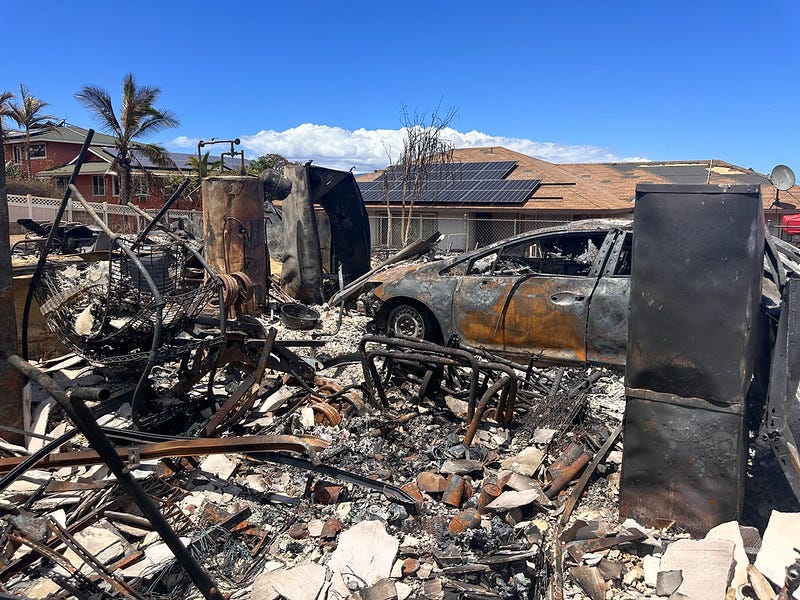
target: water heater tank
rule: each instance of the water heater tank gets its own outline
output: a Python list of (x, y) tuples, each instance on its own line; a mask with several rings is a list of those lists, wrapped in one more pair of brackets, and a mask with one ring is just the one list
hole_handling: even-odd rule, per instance
[(265, 243), (264, 196), (263, 184), (257, 177), (245, 176), (216, 176), (203, 179), (202, 184), (203, 223), (205, 240), (205, 256), (211, 267), (218, 273), (245, 272), (254, 283), (252, 309), (265, 303), (268, 277), (268, 258)]

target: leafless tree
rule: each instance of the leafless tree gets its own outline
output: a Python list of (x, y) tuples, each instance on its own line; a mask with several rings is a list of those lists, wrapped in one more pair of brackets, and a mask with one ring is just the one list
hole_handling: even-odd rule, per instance
[[(410, 237), (415, 205), (425, 192), (431, 173), (431, 168), (433, 164), (450, 163), (454, 160), (452, 143), (443, 137), (444, 132), (458, 111), (452, 107), (443, 113), (440, 105), (429, 113), (409, 110), (407, 106), (403, 106), (401, 116), (405, 134), (402, 152), (398, 161), (391, 169), (396, 177), (402, 177), (400, 200), (400, 227), (402, 244), (406, 245)], [(384, 173), (384, 191), (386, 200), (389, 231), (391, 236), (392, 213), (389, 201), (389, 181)]]

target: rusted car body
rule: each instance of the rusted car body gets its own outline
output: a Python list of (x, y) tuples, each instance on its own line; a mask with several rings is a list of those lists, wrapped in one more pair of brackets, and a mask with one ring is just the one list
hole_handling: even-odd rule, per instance
[(375, 329), (442, 342), (456, 334), (464, 343), (514, 357), (538, 356), (540, 361), (558, 363), (592, 363), (621, 367), (625, 362), (628, 324), (627, 317), (630, 277), (631, 222), (626, 220), (586, 220), (518, 235), (462, 255), (421, 265), (404, 265), (379, 273), (372, 281), (373, 289), (363, 297)]

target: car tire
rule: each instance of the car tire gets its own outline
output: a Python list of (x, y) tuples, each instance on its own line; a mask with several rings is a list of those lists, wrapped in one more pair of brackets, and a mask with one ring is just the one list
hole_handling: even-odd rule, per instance
[(398, 305), (391, 309), (388, 316), (386, 324), (388, 331), (392, 332), (396, 335), (430, 341), (437, 341), (438, 333), (438, 329), (434, 319), (430, 312), (423, 308), (409, 304), (404, 303)]

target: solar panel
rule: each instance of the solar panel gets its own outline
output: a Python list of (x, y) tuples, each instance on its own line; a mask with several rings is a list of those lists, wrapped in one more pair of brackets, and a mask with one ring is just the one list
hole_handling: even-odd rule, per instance
[[(459, 163), (437, 163), (429, 166), (425, 175), (423, 193), (414, 201), (419, 204), (441, 204), (451, 205), (474, 204), (516, 204), (524, 202), (527, 197), (541, 185), (541, 179), (521, 180), (508, 180), (504, 179), (516, 165), (516, 161), (495, 161), (493, 162)], [(390, 204), (400, 204), (403, 199), (403, 175), (401, 169), (389, 169), (376, 181), (358, 183), (365, 203), (385, 203), (388, 197)]]

